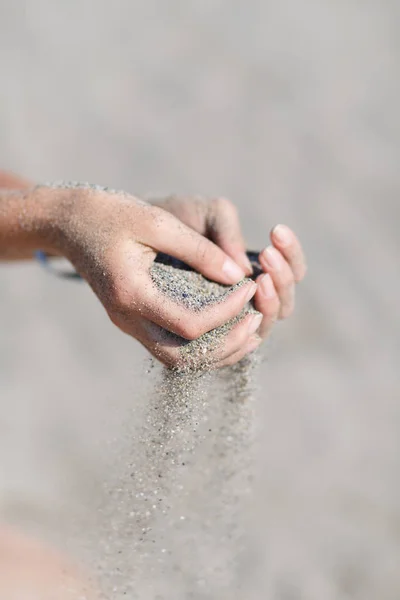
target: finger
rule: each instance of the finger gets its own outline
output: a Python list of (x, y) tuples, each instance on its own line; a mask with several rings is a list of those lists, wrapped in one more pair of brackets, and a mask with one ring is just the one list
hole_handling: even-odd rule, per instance
[(248, 354), (252, 352), (258, 348), (262, 342), (262, 340), (257, 334), (253, 334), (249, 339), (246, 345), (241, 349), (235, 353), (231, 355), (225, 359), (220, 361), (215, 364), (216, 369), (224, 367), (231, 366), (237, 363), (241, 360)]
[(209, 213), (207, 221), (207, 233), (209, 237), (240, 265), (247, 275), (252, 274), (252, 267), (246, 253), (246, 245), (242, 234), (238, 211), (234, 204), (230, 201), (224, 198), (217, 198), (210, 203)]
[(292, 270), (289, 265), (283, 257), (279, 250), (270, 246), (260, 253), (259, 260), (264, 271), (270, 275), (276, 291), (280, 300), (280, 309), (279, 318), (286, 318), (293, 312), (294, 308), (295, 287), (294, 286), (294, 276)]
[(197, 311), (191, 310), (157, 290), (154, 284), (150, 287), (147, 280), (143, 285), (139, 285), (136, 293), (137, 305), (141, 307), (141, 315), (164, 328), (188, 340), (196, 339), (205, 333), (218, 327), (237, 316), (254, 295), (257, 288), (254, 282), (247, 283), (226, 297), (226, 299)]
[(238, 266), (233, 259), (214, 243), (187, 226), (171, 214), (157, 207), (151, 207), (152, 213), (152, 218), (156, 224), (148, 233), (143, 243), (159, 251), (163, 252), (183, 261), (208, 278), (219, 283), (230, 285), (237, 283), (246, 276), (243, 269)]
[(245, 317), (237, 324), (233, 327), (225, 337), (221, 346), (216, 352), (216, 362), (219, 362), (238, 352), (246, 346), (250, 336), (254, 334), (259, 328), (263, 318), (262, 314), (256, 313), (251, 313)]
[(258, 334), (263, 340), (267, 337), (272, 327), (278, 318), (280, 311), (280, 301), (272, 280), (271, 275), (267, 273), (259, 276), (257, 279), (258, 288), (254, 298), (254, 306), (264, 317), (259, 330)]
[(184, 339), (169, 332), (157, 325), (143, 318), (140, 333), (138, 337), (139, 341), (146, 347), (151, 354), (166, 366), (170, 368), (175, 368), (183, 365), (182, 348), (187, 343)]
[[(185, 357), (182, 351), (188, 342), (182, 338), (168, 332), (157, 325), (140, 317), (131, 323), (126, 320), (112, 319), (115, 325), (127, 334), (132, 335), (148, 349), (151, 354), (168, 367), (185, 367)], [(209, 351), (197, 357), (197, 365), (191, 360), (191, 366), (201, 367), (205, 360), (209, 366), (212, 362), (218, 363), (241, 351), (246, 348), (251, 337), (259, 329), (262, 319), (262, 314), (252, 313), (240, 321), (221, 341), (221, 347), (216, 348), (212, 347)]]
[(169, 367), (174, 367), (178, 366), (182, 359), (181, 352), (182, 347), (187, 343), (184, 339), (167, 331), (156, 324), (141, 317), (136, 317), (132, 319), (125, 318), (120, 315), (110, 315), (111, 320), (120, 330), (136, 339), (156, 358), (165, 365)]
[(300, 242), (291, 229), (284, 225), (277, 225), (272, 231), (270, 236), (272, 242), (281, 253), (289, 264), (293, 272), (295, 281), (299, 282), (303, 279), (306, 272), (306, 266), (305, 257)]
[[(186, 286), (182, 291), (182, 285), (179, 281), (179, 272), (175, 275), (178, 279), (174, 281), (172, 272), (168, 281), (169, 289), (174, 293), (175, 297), (161, 290), (156, 283), (157, 279), (152, 279), (151, 271), (155, 253), (149, 250), (146, 254), (137, 244), (132, 244), (129, 250), (121, 255), (129, 255), (120, 266), (119, 275), (113, 286), (111, 302), (108, 308), (108, 312), (124, 318), (128, 321), (137, 319), (139, 316), (149, 320), (167, 330), (187, 339), (194, 339), (236, 317), (255, 294), (257, 289), (256, 283), (249, 280), (240, 284), (236, 288), (228, 288), (226, 292), (214, 302), (200, 307), (190, 308), (190, 304), (185, 304), (185, 298), (188, 294)], [(134, 267), (139, 264), (140, 268)]]

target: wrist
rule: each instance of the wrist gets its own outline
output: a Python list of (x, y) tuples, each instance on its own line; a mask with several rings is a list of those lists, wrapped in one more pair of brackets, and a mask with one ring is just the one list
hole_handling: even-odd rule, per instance
[(63, 254), (63, 222), (65, 218), (66, 208), (71, 194), (64, 190), (54, 189), (40, 185), (31, 190), (27, 198), (27, 216), (21, 224), (28, 231), (34, 250), (41, 250), (50, 254)]
[(62, 243), (61, 208), (67, 201), (65, 192), (53, 190), (41, 186), (24, 190), (0, 192), (0, 256), (7, 259), (31, 258), (36, 251), (41, 250), (49, 254), (62, 254)]

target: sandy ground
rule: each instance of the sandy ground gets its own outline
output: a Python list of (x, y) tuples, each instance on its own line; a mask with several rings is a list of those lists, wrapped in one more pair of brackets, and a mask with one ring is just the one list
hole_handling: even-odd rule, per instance
[[(265, 246), (270, 227), (277, 222), (288, 222), (302, 237), (309, 259), (309, 277), (299, 292), (296, 316), (277, 328), (267, 352), (268, 361), (260, 376), (265, 434), (263, 444), (263, 510), (269, 587), (261, 598), (325, 600), (340, 598), (396, 600), (400, 597), (400, 467), (399, 302), (400, 122), (398, 114), (400, 45), (398, 38), (400, 7), (396, 1), (310, 0), (286, 2), (222, 0), (133, 2), (18, 0), (0, 4), (0, 164), (37, 180), (72, 179), (97, 182), (134, 192), (223, 194), (239, 204), (250, 248)], [(117, 463), (121, 445), (128, 444), (131, 409), (143, 398), (152, 378), (146, 372), (146, 354), (137, 344), (115, 330), (87, 286), (55, 280), (35, 266), (3, 266), (0, 271), (0, 513), (7, 519), (61, 540), (78, 512), (95, 510), (96, 485), (109, 477), (108, 461)], [(77, 547), (86, 540), (83, 531)]]

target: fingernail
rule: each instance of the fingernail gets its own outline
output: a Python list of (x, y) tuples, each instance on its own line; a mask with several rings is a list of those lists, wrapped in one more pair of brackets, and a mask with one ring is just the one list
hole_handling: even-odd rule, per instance
[(286, 246), (290, 244), (292, 240), (291, 232), (290, 232), (289, 228), (284, 225), (278, 224), (273, 230), (273, 235), (275, 236), (282, 246)]
[(263, 255), (269, 267), (274, 270), (279, 270), (281, 265), (280, 256), (280, 254), (278, 250), (271, 246), (269, 246), (264, 250)]
[(261, 323), (263, 316), (262, 314), (256, 314), (258, 315), (254, 315), (252, 319), (250, 319), (248, 327), (248, 331), (249, 335), (255, 333), (258, 329)]
[(247, 294), (245, 298), (245, 302), (247, 303), (248, 302), (252, 299), (256, 292), (257, 288), (257, 284), (253, 283), (247, 287), (249, 287)]
[(244, 272), (231, 258), (227, 258), (224, 263), (222, 269), (224, 273), (229, 279), (233, 283), (237, 283), (244, 278)]
[(261, 277), (260, 276), (259, 282), (260, 288), (263, 294), (266, 298), (271, 298), (275, 297), (276, 293), (272, 280), (269, 274), (266, 274)]

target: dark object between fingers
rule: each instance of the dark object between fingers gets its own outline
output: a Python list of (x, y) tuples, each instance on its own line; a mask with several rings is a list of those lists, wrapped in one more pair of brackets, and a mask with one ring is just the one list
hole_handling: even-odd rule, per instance
[[(171, 256), (163, 253), (158, 253), (154, 262), (166, 265), (171, 266), (180, 270), (193, 271), (194, 269), (182, 261)], [(253, 269), (253, 274), (251, 275), (251, 279), (255, 280), (263, 271), (258, 259), (260, 253), (255, 251), (248, 250), (246, 253), (250, 261), (251, 265)]]

